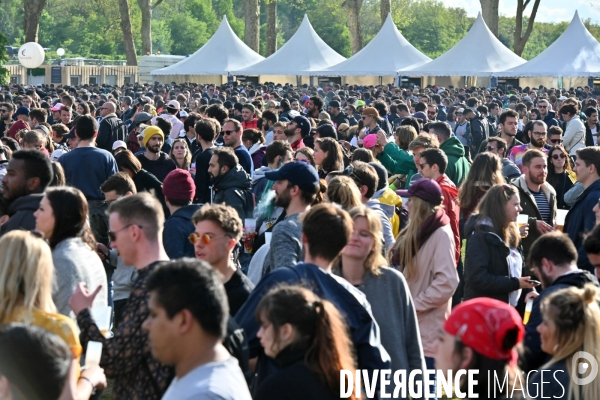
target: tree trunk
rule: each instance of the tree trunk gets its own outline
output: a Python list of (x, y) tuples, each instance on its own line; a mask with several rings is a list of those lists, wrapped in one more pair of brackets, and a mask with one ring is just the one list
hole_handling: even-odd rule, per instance
[(535, 0), (531, 14), (529, 18), (528, 23), (526, 30), (524, 34), (522, 33), (523, 27), (523, 15), (524, 11), (530, 2), (530, 0), (518, 0), (517, 3), (516, 24), (516, 28), (514, 34), (514, 50), (515, 54), (521, 56), (532, 31), (535, 19), (538, 9), (541, 0)]
[(355, 54), (362, 49), (363, 45), (359, 18), (363, 0), (345, 0), (341, 7), (345, 8), (348, 14), (348, 25), (350, 34), (350, 38), (352, 50), (352, 54)]
[(391, 0), (381, 0), (380, 8), (381, 24), (383, 25), (387, 19), (388, 15), (391, 11)]
[(267, 31), (266, 52), (265, 56), (267, 57), (276, 52), (277, 48), (277, 36), (278, 32), (277, 19), (277, 0), (271, 0), (266, 4), (267, 18)]
[(499, 31), (499, 0), (479, 0), (482, 8), (482, 16), (488, 27), (494, 35), (494, 36), (498, 37)]
[(39, 24), (43, 10), (46, 6), (47, 0), (23, 0), (24, 12), (24, 22), (25, 42), (37, 42), (38, 40)]
[(245, 23), (244, 40), (245, 44), (258, 53), (259, 50), (260, 36), (260, 21), (259, 17), (260, 13), (259, 2), (258, 0), (245, 0), (245, 18), (244, 16)]
[(130, 13), (129, 4), (128, 0), (119, 0), (119, 6), (121, 21), (121, 28), (123, 35), (124, 47), (126, 53), (127, 65), (133, 66), (137, 66), (137, 58), (131, 23), (130, 17)]
[(152, 40), (151, 29), (152, 9), (150, 0), (137, 0), (139, 6), (141, 10), (142, 18), (141, 30), (142, 44), (142, 55), (152, 54)]

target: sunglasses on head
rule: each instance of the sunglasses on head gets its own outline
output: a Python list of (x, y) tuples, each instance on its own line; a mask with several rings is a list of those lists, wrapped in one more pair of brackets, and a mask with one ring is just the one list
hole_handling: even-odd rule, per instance
[(227, 237), (231, 238), (231, 236), (227, 234), (226, 234), (219, 236), (212, 236), (212, 237), (208, 234), (204, 233), (206, 234), (199, 235), (195, 232), (191, 234), (190, 234), (188, 238), (190, 242), (194, 245), (200, 241), (201, 242), (205, 245), (209, 245), (213, 240), (225, 237)]
[(566, 157), (564, 153), (559, 153), (561, 154), (553, 154), (552, 157), (554, 160), (558, 160), (559, 158), (561, 159), (565, 159)]

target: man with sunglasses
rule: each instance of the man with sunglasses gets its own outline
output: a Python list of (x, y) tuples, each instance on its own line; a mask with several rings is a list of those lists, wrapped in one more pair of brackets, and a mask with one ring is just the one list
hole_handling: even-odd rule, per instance
[(235, 119), (228, 118), (223, 122), (222, 129), (224, 146), (232, 148), (237, 156), (239, 163), (247, 173), (248, 175), (253, 176), (254, 168), (253, 161), (248, 151), (241, 141), (242, 135), (242, 124)]
[(10, 103), (0, 103), (0, 137), (5, 135), (4, 134), (7, 129), (7, 126), (12, 123), (12, 118), (14, 110), (14, 106)]
[(234, 316), (247, 300), (255, 286), (234, 261), (233, 252), (243, 233), (243, 224), (235, 209), (226, 205), (210, 205), (206, 204), (194, 213), (191, 220), (195, 227), (195, 231), (189, 235), (189, 241), (193, 244), (196, 258), (208, 263), (219, 273), (228, 298), (230, 315)]
[(81, 284), (74, 292), (69, 303), (77, 318), (77, 322), (81, 332), (80, 339), (84, 347), (90, 340), (103, 343), (100, 365), (108, 377), (114, 379), (113, 396), (122, 399), (149, 398), (159, 399), (165, 392), (173, 377), (173, 368), (165, 365), (153, 358), (148, 350), (149, 346), (148, 335), (141, 327), (150, 314), (147, 301), (149, 295), (146, 286), (149, 275), (161, 261), (168, 261), (169, 259), (163, 247), (162, 238), (164, 215), (162, 206), (151, 193), (139, 193), (134, 195), (122, 197), (109, 206), (110, 246), (117, 251), (125, 264), (135, 266), (138, 273), (123, 313), (122, 323), (116, 329), (112, 338), (106, 338), (99, 330), (92, 317), (90, 309), (94, 299), (99, 291), (95, 288), (84, 288)]
[(556, 115), (554, 111), (550, 111), (550, 105), (549, 101), (545, 99), (538, 100), (538, 105), (537, 107), (540, 113), (541, 119), (545, 122), (547, 126), (560, 126), (556, 118)]

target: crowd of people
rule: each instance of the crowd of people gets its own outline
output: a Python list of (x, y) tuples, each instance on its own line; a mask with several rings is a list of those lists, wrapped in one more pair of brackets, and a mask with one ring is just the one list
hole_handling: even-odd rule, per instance
[[(49, 85), (3, 87), (0, 101), (0, 399), (97, 399), (110, 380), (113, 399), (337, 399), (346, 382), (341, 370), (422, 372), (423, 397), (437, 398), (434, 370), (479, 369), (475, 393), (488, 399), (526, 398), (600, 399), (600, 380), (576, 384), (585, 374), (570, 361), (583, 351), (600, 360), (600, 153), (599, 92), (587, 87), (577, 89), (413, 87), (338, 85), (320, 87), (273, 84), (257, 85), (232, 83), (221, 85), (186, 84), (64, 87)], [(352, 384), (350, 398), (386, 398), (385, 391)], [(102, 331), (94, 310), (111, 307), (111, 328)], [(98, 365), (85, 361), (90, 341), (103, 344)], [(508, 379), (509, 384), (494, 389), (494, 374)], [(469, 383), (465, 376), (454, 389), (465, 391)]]

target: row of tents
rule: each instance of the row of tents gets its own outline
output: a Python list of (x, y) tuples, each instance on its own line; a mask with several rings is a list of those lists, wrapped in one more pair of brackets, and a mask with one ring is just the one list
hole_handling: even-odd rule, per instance
[(600, 43), (588, 32), (577, 11), (570, 24), (563, 34), (541, 54), (529, 61), (524, 60), (505, 46), (491, 33), (480, 13), (467, 34), (452, 48), (434, 60), (423, 54), (407, 41), (399, 31), (389, 15), (379, 32), (362, 50), (347, 59), (336, 52), (323, 41), (314, 30), (306, 14), (297, 32), (277, 51), (266, 59), (253, 51), (236, 36), (225, 17), (212, 38), (196, 52), (178, 63), (151, 72), (152, 76), (203, 75), (236, 75), (240, 76), (283, 75), (310, 76), (402, 76), (549, 77), (555, 76), (584, 77), (600, 76)]

